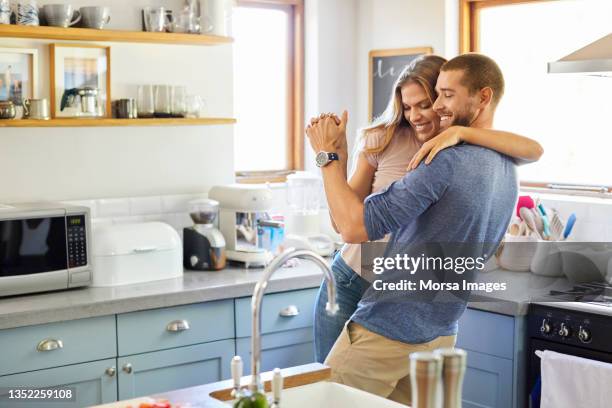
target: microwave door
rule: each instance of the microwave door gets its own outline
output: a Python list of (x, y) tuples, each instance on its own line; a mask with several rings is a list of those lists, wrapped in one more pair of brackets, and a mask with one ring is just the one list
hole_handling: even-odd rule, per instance
[(0, 277), (7, 276), (14, 276), (66, 270), (68, 266), (67, 260), (66, 231), (65, 217), (54, 217), (31, 218), (18, 220), (8, 220), (0, 221)]

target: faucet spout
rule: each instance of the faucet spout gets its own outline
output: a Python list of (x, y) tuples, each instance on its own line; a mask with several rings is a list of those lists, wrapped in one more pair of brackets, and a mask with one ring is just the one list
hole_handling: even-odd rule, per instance
[(260, 376), (261, 344), (261, 305), (266, 288), (272, 275), (290, 259), (295, 258), (307, 259), (315, 263), (323, 272), (327, 284), (328, 296), (328, 301), (326, 305), (326, 310), (328, 314), (332, 315), (336, 313), (339, 308), (336, 302), (336, 288), (335, 279), (331, 270), (326, 261), (320, 256), (313, 251), (300, 249), (288, 248), (272, 260), (265, 269), (262, 277), (255, 287), (251, 302), (252, 316), (251, 358), (251, 365), (252, 375), (250, 387), (252, 392), (262, 391)]

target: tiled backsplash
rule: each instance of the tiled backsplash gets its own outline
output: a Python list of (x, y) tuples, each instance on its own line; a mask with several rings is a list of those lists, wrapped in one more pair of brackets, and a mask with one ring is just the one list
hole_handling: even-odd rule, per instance
[(162, 221), (172, 226), (180, 233), (184, 227), (194, 225), (188, 214), (188, 202), (193, 199), (206, 197), (206, 194), (182, 194), (180, 195), (150, 196), (146, 197), (117, 198), (113, 198), (89, 200), (67, 201), (69, 203), (77, 205), (81, 205), (89, 207), (91, 211), (92, 222), (94, 226), (109, 224), (151, 221)]
[[(159, 221), (168, 223), (181, 233), (183, 228), (193, 224), (188, 214), (188, 203), (191, 199), (206, 197), (206, 194), (190, 194), (121, 198), (113, 198), (89, 200), (69, 201), (69, 203), (90, 207), (94, 226), (99, 225), (130, 222)], [(540, 197), (547, 208), (556, 208), (565, 220), (572, 213), (576, 214), (577, 220), (573, 231), (570, 237), (571, 241), (579, 241), (612, 242), (612, 200), (606, 199), (521, 192), (521, 194), (530, 194), (533, 198)], [(277, 185), (273, 187), (274, 197), (274, 212), (287, 212), (285, 189), (283, 185)], [(334, 235), (329, 223), (327, 209), (321, 208), (321, 215), (322, 231)]]

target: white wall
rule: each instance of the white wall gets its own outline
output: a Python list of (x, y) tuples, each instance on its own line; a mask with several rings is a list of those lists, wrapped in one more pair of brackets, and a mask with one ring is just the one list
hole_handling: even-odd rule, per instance
[[(0, 202), (99, 198), (206, 192), (212, 184), (231, 182), (234, 178), (233, 143), (232, 125), (197, 127), (34, 128), (0, 128)], [(111, 43), (112, 99), (135, 97), (137, 84), (158, 84), (187, 85), (190, 93), (199, 94), (206, 100), (208, 116), (231, 117), (233, 108), (232, 67), (232, 49), (230, 45), (210, 47), (174, 45)], [(164, 5), (177, 11), (183, 0), (160, 1), (137, 0), (133, 1), (107, 0), (103, 3), (111, 8), (111, 23), (109, 28), (140, 30), (140, 10), (147, 5)], [(49, 98), (48, 62), (48, 42), (1, 38), (0, 47), (23, 47), (39, 49), (39, 96)], [(102, 4), (97, 0), (81, 0), (72, 2), (76, 7)], [(57, 1), (47, 0), (38, 4), (52, 3)]]

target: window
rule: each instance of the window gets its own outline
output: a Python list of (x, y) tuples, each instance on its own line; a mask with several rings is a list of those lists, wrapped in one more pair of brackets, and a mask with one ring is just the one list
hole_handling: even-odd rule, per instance
[(234, 110), (238, 121), (235, 127), (235, 160), (238, 179), (242, 181), (253, 181), (274, 180), (291, 170), (300, 169), (303, 165), (303, 74), (303, 35), (301, 31), (303, 10), (302, 1), (290, 0), (242, 0), (234, 10), (232, 20), (234, 43)]
[(535, 185), (552, 183), (606, 186), (612, 186), (612, 163), (610, 159), (612, 140), (607, 123), (611, 111), (612, 78), (597, 77), (584, 74), (547, 74), (547, 65), (610, 33), (612, 12), (612, 2), (608, 0), (572, 0), (528, 1), (506, 0), (480, 1), (462, 0), (462, 51), (475, 51), (483, 53), (498, 61), (506, 80), (506, 92), (496, 114), (495, 128), (513, 131), (536, 139), (545, 147), (545, 153), (540, 162), (519, 168), (521, 180)]

